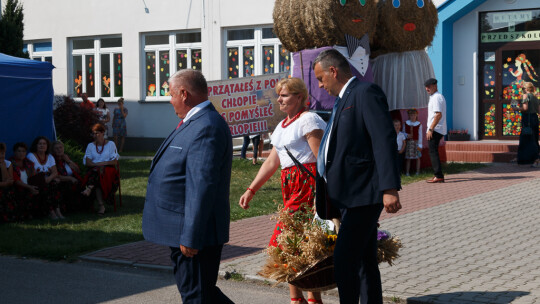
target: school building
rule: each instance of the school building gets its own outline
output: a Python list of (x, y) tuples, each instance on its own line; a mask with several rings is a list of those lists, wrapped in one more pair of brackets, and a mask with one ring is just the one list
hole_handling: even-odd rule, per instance
[[(51, 61), (56, 68), (53, 72), (54, 94), (78, 96), (86, 91), (93, 102), (103, 97), (111, 108), (116, 107), (115, 100), (124, 96), (129, 113), (127, 121), (129, 139), (126, 145), (133, 141), (147, 146), (158, 144), (179, 122), (169, 103), (167, 78), (178, 69), (189, 68), (201, 70), (210, 81), (287, 71), (291, 70), (291, 56), (272, 32), (274, 0), (118, 0), (114, 1), (98, 0), (18, 0), (24, 5), (25, 35), (25, 47), (33, 59)], [(510, 109), (510, 104), (518, 98), (523, 81), (531, 81), (539, 87), (540, 61), (540, 0), (434, 0), (439, 12), (439, 22), (432, 45), (427, 51), (432, 61), (439, 88), (447, 100), (449, 129), (468, 129), (472, 140), (516, 140), (520, 129), (520, 117)]]

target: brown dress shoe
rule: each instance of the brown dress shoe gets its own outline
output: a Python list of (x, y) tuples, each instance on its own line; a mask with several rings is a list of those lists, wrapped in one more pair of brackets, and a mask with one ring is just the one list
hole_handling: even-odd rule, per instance
[(444, 178), (433, 177), (433, 178), (426, 181), (428, 183), (444, 183)]

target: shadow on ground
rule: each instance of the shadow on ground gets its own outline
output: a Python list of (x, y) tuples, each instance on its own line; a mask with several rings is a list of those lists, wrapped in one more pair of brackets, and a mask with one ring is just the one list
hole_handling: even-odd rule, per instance
[(476, 304), (484, 303), (489, 304), (494, 303), (503, 304), (510, 303), (519, 298), (530, 294), (530, 292), (520, 291), (503, 291), (499, 292), (479, 291), (471, 291), (469, 292), (460, 292), (436, 294), (408, 298), (406, 303), (412, 304), (429, 303), (435, 304), (450, 303), (478, 303)]
[(264, 248), (256, 247), (247, 247), (225, 244), (223, 248), (221, 259), (223, 261), (243, 256), (255, 253), (260, 253), (262, 252)]

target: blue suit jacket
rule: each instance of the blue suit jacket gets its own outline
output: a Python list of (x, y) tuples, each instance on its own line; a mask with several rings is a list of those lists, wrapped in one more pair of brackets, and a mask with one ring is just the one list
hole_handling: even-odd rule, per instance
[(333, 123), (329, 141), (326, 168), (327, 183), (321, 176), (317, 176), (317, 213), (323, 218), (328, 219), (334, 217), (339, 218), (339, 210), (343, 209), (382, 203), (382, 195), (384, 190), (393, 189), (401, 189), (400, 182), (400, 175), (397, 168), (397, 149), (396, 134), (388, 108), (386, 97), (381, 89), (372, 83), (364, 82), (355, 79), (350, 83), (338, 105)]
[(160, 244), (176, 248), (181, 244), (188, 247), (197, 249), (226, 243), (229, 239), (230, 207), (229, 202), (229, 193), (232, 158), (232, 139), (228, 125), (211, 104), (202, 109), (169, 135), (157, 152), (151, 166), (144, 209), (142, 226), (145, 239)]

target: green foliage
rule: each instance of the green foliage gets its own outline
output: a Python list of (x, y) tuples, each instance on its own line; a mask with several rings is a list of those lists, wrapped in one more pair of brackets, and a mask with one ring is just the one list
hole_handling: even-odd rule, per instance
[(18, 4), (18, 0), (7, 0), (0, 22), (0, 52), (8, 55), (25, 58), (28, 58), (28, 53), (23, 53), (23, 37), (24, 25), (23, 21), (24, 17), (22, 4)]
[(58, 139), (64, 143), (64, 153), (68, 155), (73, 162), (77, 163), (77, 164), (81, 170), (84, 170), (83, 159), (85, 153), (77, 143), (69, 139), (64, 140), (60, 135)]
[(63, 96), (62, 100), (56, 103), (53, 113), (56, 130), (60, 137), (67, 141), (68, 140), (77, 145), (84, 150), (89, 142), (93, 141), (91, 134), (91, 127), (99, 121), (97, 113), (91, 109), (80, 107), (74, 100), (67, 96)]

